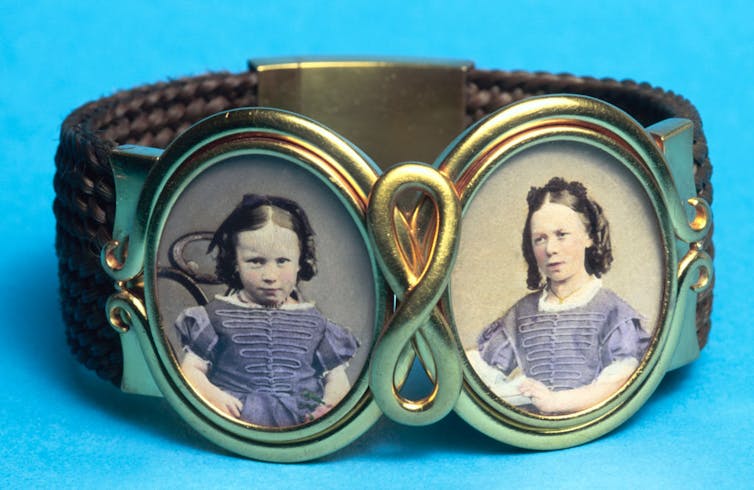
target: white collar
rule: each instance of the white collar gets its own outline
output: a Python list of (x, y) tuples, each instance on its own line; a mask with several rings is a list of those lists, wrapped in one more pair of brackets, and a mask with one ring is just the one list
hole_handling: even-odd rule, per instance
[(538, 301), (538, 310), (541, 312), (556, 312), (568, 310), (586, 305), (593, 299), (596, 294), (602, 287), (602, 280), (594, 276), (590, 276), (590, 280), (575, 292), (566, 298), (562, 303), (547, 301), (548, 292), (548, 288), (543, 289)]
[(226, 296), (220, 295), (215, 295), (215, 298), (222, 301), (239, 307), (253, 309), (265, 309), (294, 310), (300, 310), (314, 308), (314, 302), (307, 302), (284, 304), (277, 308), (273, 308), (255, 303), (242, 300), (239, 296), (239, 293), (235, 293)]

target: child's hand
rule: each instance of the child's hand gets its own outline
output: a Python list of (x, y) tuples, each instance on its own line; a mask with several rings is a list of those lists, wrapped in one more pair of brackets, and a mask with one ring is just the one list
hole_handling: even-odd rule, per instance
[(236, 418), (240, 418), (243, 403), (238, 399), (222, 390), (209, 381), (207, 374), (209, 363), (189, 350), (186, 354), (181, 364), (185, 377), (197, 391), (215, 407), (228, 414)]
[(321, 417), (330, 411), (333, 407), (333, 405), (327, 404), (321, 404), (317, 406), (317, 407), (310, 415), (311, 419), (313, 420), (317, 419)]
[(519, 391), (522, 395), (530, 398), (533, 405), (537, 407), (540, 411), (548, 413), (558, 412), (562, 409), (559, 398), (558, 392), (551, 391), (543, 383), (531, 378), (526, 378), (519, 383)]
[(613, 395), (630, 377), (637, 365), (637, 360), (632, 362), (617, 361), (606, 368), (594, 382), (577, 388), (554, 391), (549, 390), (543, 383), (531, 378), (526, 378), (519, 384), (519, 390), (522, 395), (527, 396), (531, 399), (531, 403), (544, 413), (570, 413), (589, 408)]
[(209, 390), (210, 392), (206, 394), (207, 399), (217, 408), (226, 413), (236, 418), (240, 418), (243, 404), (239, 399), (215, 387), (213, 390)]

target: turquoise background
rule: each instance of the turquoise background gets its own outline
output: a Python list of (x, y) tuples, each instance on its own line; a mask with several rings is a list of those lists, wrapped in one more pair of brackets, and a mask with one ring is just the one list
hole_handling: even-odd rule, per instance
[[(406, 487), (530, 488), (547, 486), (564, 487), (688, 488), (749, 486), (754, 474), (754, 380), (751, 367), (754, 307), (751, 300), (752, 226), (752, 133), (748, 122), (754, 112), (754, 12), (747, 2), (591, 2), (587, 1), (471, 2), (176, 2), (134, 1), (113, 5), (78, 2), (3, 2), (0, 8), (0, 220), (1, 355), (3, 388), (0, 397), (0, 487), (196, 487), (215, 486), (341, 488)], [(382, 420), (358, 441), (322, 461), (293, 465), (268, 464), (238, 458), (208, 443), (171, 412), (164, 400), (123, 394), (75, 363), (65, 343), (58, 303), (52, 198), (53, 159), (61, 121), (71, 110), (88, 101), (135, 85), (213, 70), (242, 71), (248, 57), (331, 54), (471, 58), (479, 68), (523, 69), (636, 79), (671, 89), (694, 101), (702, 116), (714, 167), (714, 199), (717, 278), (712, 335), (700, 361), (667, 376), (654, 396), (633, 418), (609, 436), (580, 447), (552, 452), (531, 452), (504, 446), (475, 431), (453, 414), (434, 426), (413, 428)]]

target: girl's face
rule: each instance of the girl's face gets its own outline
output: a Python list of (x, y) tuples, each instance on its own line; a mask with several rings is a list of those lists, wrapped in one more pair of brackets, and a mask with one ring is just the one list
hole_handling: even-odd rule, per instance
[(243, 286), (243, 291), (251, 301), (264, 306), (279, 306), (287, 301), (296, 285), (299, 268), (300, 247), (298, 238), (295, 232), (268, 221), (264, 227), (256, 230), (238, 232), (236, 239), (236, 259), (238, 272)]
[(532, 214), (531, 224), (532, 247), (540, 272), (550, 280), (551, 284), (564, 284), (574, 277), (579, 277), (586, 273), (585, 262), (585, 250), (593, 244), (588, 234), (581, 215), (565, 205), (546, 202), (541, 208)]

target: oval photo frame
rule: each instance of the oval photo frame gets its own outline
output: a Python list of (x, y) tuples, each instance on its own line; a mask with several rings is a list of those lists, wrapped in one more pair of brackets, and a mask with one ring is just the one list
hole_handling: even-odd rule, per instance
[(368, 390), (368, 357), (385, 313), (387, 291), (368, 242), (364, 221), (367, 197), (378, 171), (372, 162), (349, 143), (311, 120), (281, 110), (237, 109), (212, 116), (191, 127), (163, 152), (147, 179), (141, 209), (149, 209), (144, 268), (145, 298), (150, 344), (144, 347), (157, 386), (177, 412), (203, 435), (231, 451), (257, 459), (285, 462), (313, 459), (340, 449), (369, 428), (381, 415)]
[[(669, 208), (671, 178), (664, 158), (645, 130), (625, 113), (601, 101), (581, 96), (549, 96), (523, 101), (502, 110), (470, 128), (438, 159), (438, 167), (456, 183), (463, 211), (462, 228), (458, 254), (444, 303), (455, 329), (457, 343), (464, 352), (464, 388), (455, 409), (460, 416), (482, 432), (505, 443), (535, 449), (555, 449), (584, 443), (608, 432), (632, 415), (654, 390), (669, 366), (679, 333), (672, 320), (678, 282), (673, 220)], [(613, 259), (605, 268), (603, 235), (595, 233), (597, 221), (607, 219)], [(554, 290), (574, 278), (589, 278), (566, 297), (557, 297)], [(591, 389), (597, 381), (613, 380), (606, 394)], [(583, 211), (586, 200), (597, 204), (597, 210)]]

